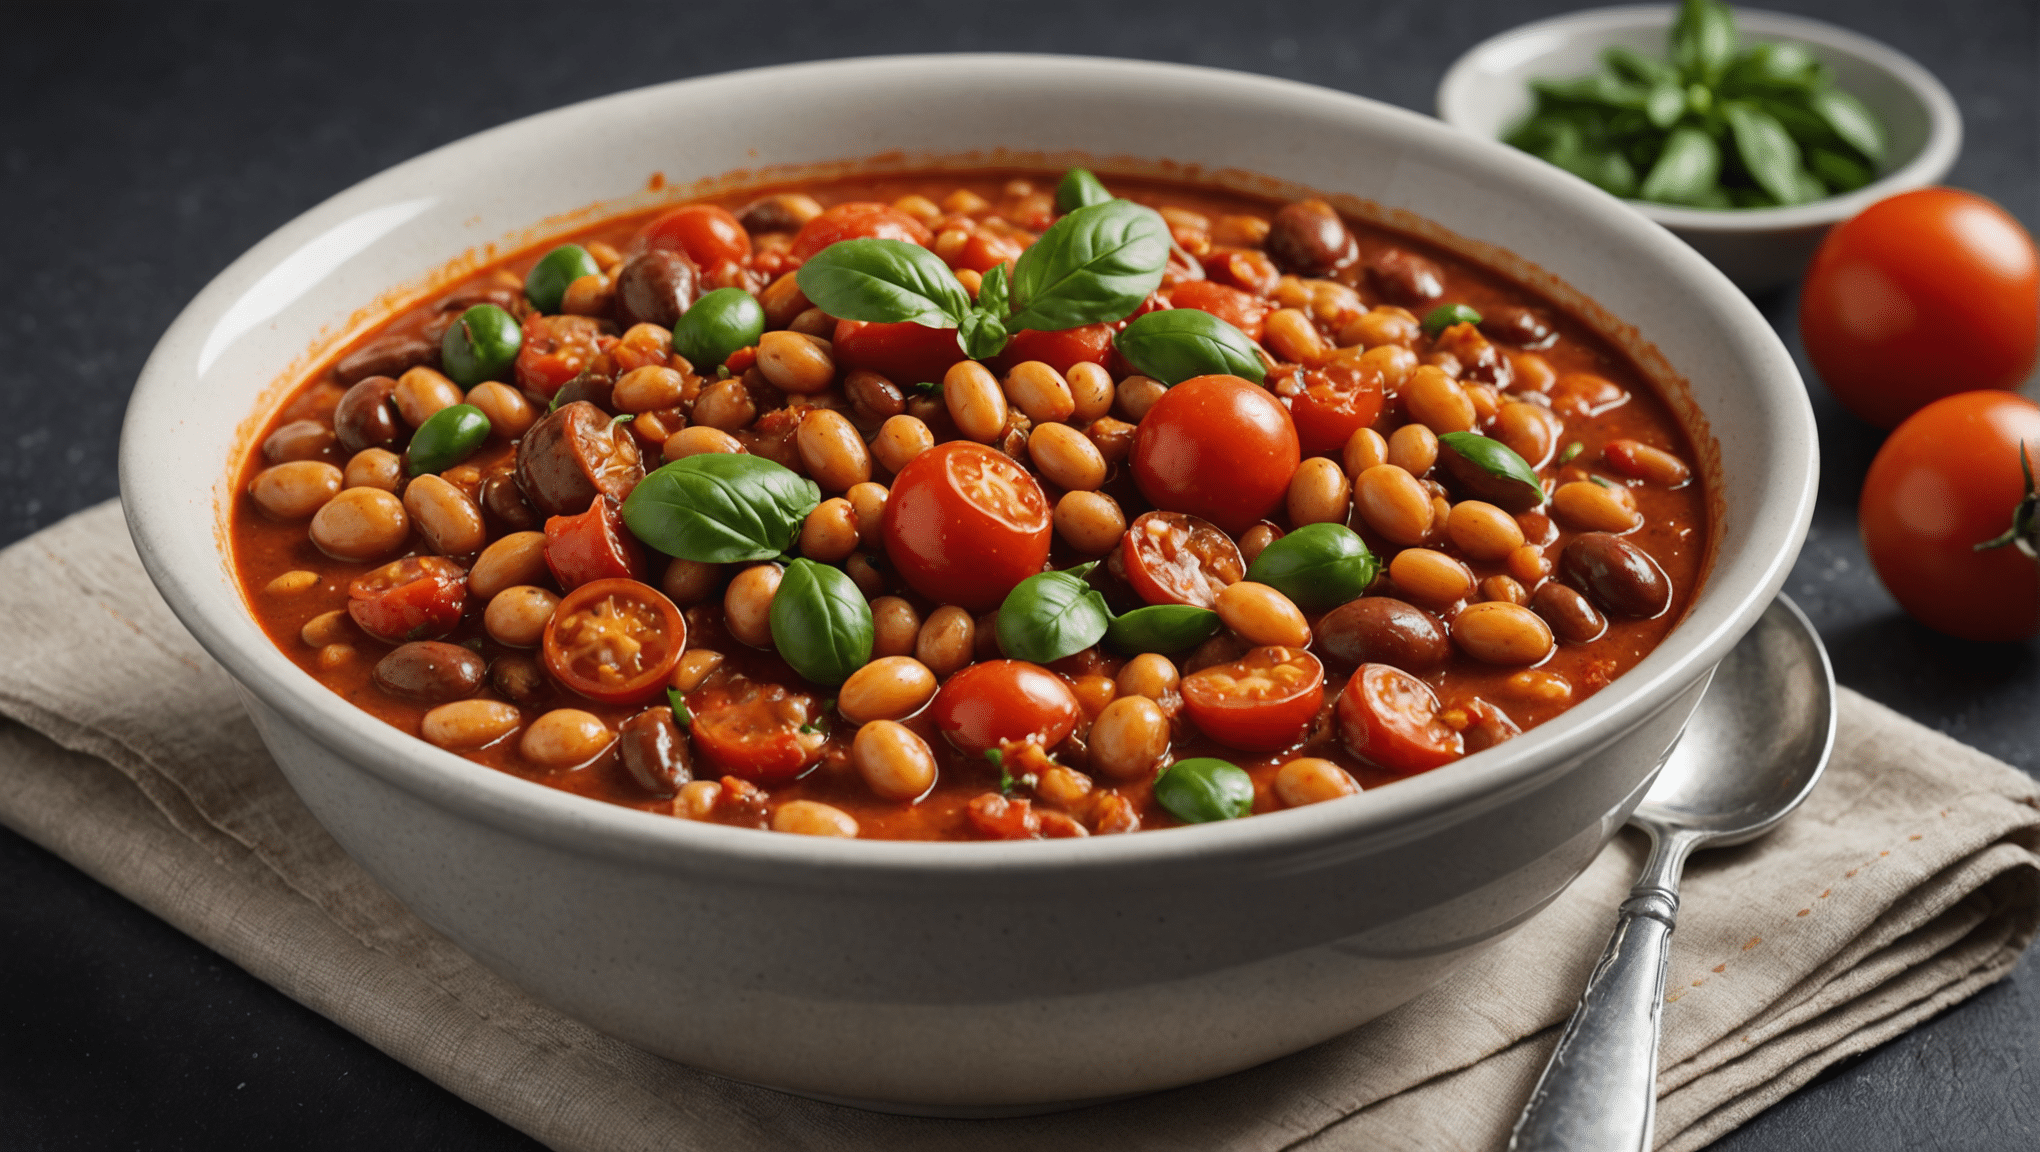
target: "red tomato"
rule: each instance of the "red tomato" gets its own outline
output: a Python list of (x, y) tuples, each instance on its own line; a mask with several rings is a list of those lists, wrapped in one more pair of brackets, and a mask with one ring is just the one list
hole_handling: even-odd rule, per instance
[(1085, 362), (1104, 365), (1112, 350), (1111, 343), (1113, 332), (1111, 325), (1102, 323), (1058, 331), (1024, 330), (1013, 335), (998, 361), (1001, 373), (1012, 366), (1030, 360), (1043, 361), (1065, 375), (1074, 364)]
[(1888, 429), (1938, 397), (1978, 389), (2015, 387), (2031, 369), (2040, 343), (2040, 255), (2018, 221), (1993, 203), (1969, 192), (1928, 187), (1879, 202), (1830, 231), (1811, 263), (1801, 298), (1800, 331), (1816, 371), (1845, 406), (1869, 422)]
[(459, 624), (466, 604), (466, 571), (454, 561), (438, 556), (416, 556), (395, 561), (368, 572), (350, 583), (348, 611), (355, 622), (372, 636), (396, 644), (436, 638), (448, 634)]
[(791, 691), (780, 685), (736, 675), (688, 694), (687, 703), (692, 715), (690, 730), (695, 749), (731, 775), (754, 779), (792, 779), (818, 763), (828, 738), (817, 721), (823, 714), (818, 702), (809, 694)]
[(1208, 667), (1181, 678), (1181, 693), (1190, 722), (1214, 740), (1241, 751), (1270, 752), (1292, 746), (1307, 736), (1324, 700), (1324, 672), (1318, 658), (1303, 650), (1276, 646), (1256, 648), (1234, 663)]
[(919, 453), (896, 477), (887, 500), (882, 528), (887, 553), (895, 569), (917, 591), (938, 604), (957, 604), (975, 613), (996, 609), (1017, 583), (1044, 570), (1052, 538), (1051, 509), (1037, 481), (1008, 456), (970, 441), (951, 441)]
[(572, 315), (545, 316), (533, 311), (525, 320), (521, 345), (515, 363), (517, 385), (528, 391), (548, 398), (588, 368), (604, 349), (599, 321), (592, 318)]
[(1044, 667), (1024, 661), (1002, 659), (975, 663), (955, 673), (945, 682), (930, 706), (930, 716), (952, 744), (968, 756), (977, 757), (1004, 744), (1036, 743), (1045, 749), (1054, 748), (1071, 734), (1079, 717), (1080, 704), (1066, 681)]
[(599, 702), (618, 705), (643, 704), (661, 696), (685, 649), (686, 623), (676, 606), (658, 590), (632, 579), (605, 579), (582, 585), (568, 594), (555, 609), (543, 632), (543, 657), (549, 673), (567, 688)]
[(941, 381), (948, 368), (965, 358), (954, 328), (932, 328), (910, 322), (880, 323), (838, 320), (832, 341), (833, 357), (840, 371), (846, 372), (861, 369), (873, 371), (902, 386)]
[(966, 816), (973, 830), (984, 839), (1022, 840), (1042, 838), (1041, 816), (1032, 810), (1032, 801), (1024, 798), (1009, 798), (996, 792), (986, 792), (973, 798), (966, 806)]
[(1423, 681), (1395, 667), (1382, 664), (1364, 664), (1354, 673), (1337, 701), (1336, 712), (1340, 738), (1348, 753), (1391, 771), (1406, 775), (1427, 771), (1459, 758), (1465, 753), (1462, 736), (1437, 718), (1439, 703), (1431, 688)]
[(1138, 517), (1122, 537), (1120, 559), (1125, 578), (1136, 593), (1148, 604), (1184, 604), (1214, 609), (1219, 591), (1244, 577), (1245, 561), (1233, 540), (1209, 521), (1176, 512), (1148, 512)]
[(641, 580), (645, 572), (645, 559), (641, 546), (627, 530), (614, 503), (598, 494), (583, 514), (550, 517), (545, 524), (545, 561), (562, 589), (570, 592), (590, 582), (611, 579)]
[(2040, 634), (2040, 567), (2015, 544), (1977, 552), (1977, 544), (1995, 539), (2011, 527), (2027, 489), (2019, 459), (2022, 448), (2040, 471), (2040, 407), (2012, 392), (1980, 391), (1943, 398), (1918, 411), (1891, 434), (1869, 467), (1858, 513), (1867, 552), (1882, 581), (1908, 613), (1937, 631), (1972, 640), (2014, 640)]
[(1260, 297), (1240, 289), (1209, 281), (1195, 281), (1178, 286), (1170, 292), (1173, 307), (1202, 310), (1229, 323), (1257, 342), (1262, 338), (1265, 318), (1273, 305)]
[(929, 230), (916, 219), (886, 204), (871, 202), (848, 202), (833, 206), (804, 224), (794, 239), (790, 254), (795, 259), (805, 261), (833, 243), (851, 239), (868, 238), (895, 239), (927, 247), (933, 238)]
[(1221, 284), (1232, 286), (1265, 297), (1271, 295), (1280, 281), (1281, 274), (1270, 258), (1257, 249), (1217, 248), (1204, 256), (1202, 261), (1207, 277)]
[(1141, 493), (1156, 507), (1201, 516), (1236, 536), (1281, 505), (1300, 459), (1298, 434), (1289, 414), (1269, 392), (1241, 378), (1227, 375), (1209, 375), (1187, 379), (1165, 392), (1140, 423), (1131, 455), (1134, 477)]
[(1290, 412), (1297, 434), (1301, 451), (1305, 456), (1341, 452), (1355, 431), (1372, 425), (1383, 407), (1382, 379), (1379, 372), (1346, 363), (1334, 363), (1303, 372), (1298, 381), (1301, 389), (1290, 397)]
[(741, 262), (752, 254), (750, 236), (733, 214), (721, 207), (704, 204), (693, 204), (678, 208), (659, 217), (646, 227), (640, 236), (646, 248), (682, 251), (700, 268), (707, 269), (724, 262)]

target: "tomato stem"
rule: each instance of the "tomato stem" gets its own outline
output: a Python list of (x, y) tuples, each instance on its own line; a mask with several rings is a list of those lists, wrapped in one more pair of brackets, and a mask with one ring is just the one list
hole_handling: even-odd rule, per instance
[(2036, 492), (2035, 479), (2023, 439), (2020, 443), (2020, 459), (2025, 486), (2025, 493), (2015, 508), (2010, 526), (1999, 536), (1975, 545), (1973, 551), (1980, 552), (2014, 545), (2029, 559), (2040, 560), (2040, 492)]

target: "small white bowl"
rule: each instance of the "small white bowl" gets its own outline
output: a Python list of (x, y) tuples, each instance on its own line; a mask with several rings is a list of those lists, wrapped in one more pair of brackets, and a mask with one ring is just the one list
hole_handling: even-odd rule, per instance
[[(1947, 89), (1924, 67), (1891, 47), (1833, 25), (1801, 17), (1737, 8), (1735, 18), (1745, 46), (1760, 40), (1799, 43), (1834, 71), (1838, 86), (1859, 98), (1884, 122), (1891, 150), (1879, 179), (1853, 192), (1804, 205), (1765, 209), (1713, 210), (1629, 201), (1638, 210), (1692, 245), (1748, 293), (1762, 292), (1797, 279), (1829, 228), (1881, 199), (1940, 181), (1961, 150), (1961, 117)], [(1532, 110), (1531, 78), (1577, 76), (1599, 70), (1601, 50), (1619, 44), (1663, 58), (1675, 8), (1655, 5), (1588, 10), (1528, 24), (1483, 41), (1458, 59), (1442, 79), (1436, 97), (1437, 115), (1447, 123), (1487, 139), (1496, 139)]]

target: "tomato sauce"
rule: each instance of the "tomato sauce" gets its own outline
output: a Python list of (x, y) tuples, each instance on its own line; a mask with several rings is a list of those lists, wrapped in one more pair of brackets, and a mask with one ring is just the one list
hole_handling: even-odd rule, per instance
[[(1512, 398), (1562, 414), (1551, 459), (1536, 471), (1546, 487), (1585, 480), (1626, 498), (1640, 522), (1619, 538), (1649, 555), (1670, 585), (1669, 608), (1645, 620), (1608, 615), (1606, 631), (1587, 643), (1560, 643), (1532, 669), (1485, 664), (1456, 649), (1442, 665), (1416, 673), (1439, 699), (1439, 721), (1460, 734), (1466, 752), (1552, 719), (1634, 666), (1677, 624), (1702, 581), (1710, 540), (1705, 477), (1688, 435), (1631, 361), (1577, 318), (1504, 276), (1411, 237), (1345, 220), (1354, 248), (1323, 277), (1284, 275), (1261, 254), (1291, 238), (1262, 239), (1282, 204), (1204, 186), (1115, 178), (1113, 194), (1167, 210), (1179, 262), (1199, 261), (1207, 272), (1184, 297), (1274, 345), (1269, 316), (1287, 306), (1313, 319), (1327, 350), (1359, 314), (1407, 299), (1412, 318), (1446, 302), (1519, 321), (1512, 344), (1448, 331), (1411, 339), (1413, 354), (1436, 358), (1442, 344), (1501, 361), (1506, 382), (1487, 389), (1496, 404)], [(937, 784), (916, 802), (881, 799), (865, 783), (848, 755), (856, 727), (827, 710), (837, 689), (805, 683), (777, 653), (737, 643), (724, 619), (719, 582), (708, 601), (684, 606), (687, 649), (722, 653), (720, 668), (684, 699), (710, 705), (734, 678), (783, 686), (804, 704), (823, 752), (797, 779), (752, 777), (757, 796), (732, 783), (706, 818), (764, 828), (787, 801), (816, 800), (850, 815), (861, 837), (921, 839), (984, 838), (968, 810), (974, 799), (1001, 792), (1002, 766), (957, 752), (925, 710), (903, 722), (925, 740), (938, 766)], [(311, 540), (304, 519), (275, 519), (246, 494), (232, 511), (232, 559), (253, 615), (287, 658), (375, 719), (415, 734), (433, 705), (397, 698), (377, 685), (371, 673), (394, 646), (331, 618), (349, 603), (349, 583), (394, 559), (431, 550), (415, 527), (404, 547), (366, 562), (335, 559)], [(1054, 173), (997, 171), (860, 178), (791, 188), (825, 205), (857, 201), (943, 208), (924, 239), (955, 268), (990, 268), (1014, 256), (1053, 220)], [(428, 302), (395, 315), (310, 375), (264, 430), (273, 448), (287, 428), (308, 429), (309, 445), (264, 453), (261, 439), (237, 465), (243, 493), (280, 456), (348, 466), (352, 452), (319, 437), (363, 364), (411, 342), (430, 347), (462, 305), (487, 298), (524, 313), (523, 278), (545, 248), (510, 256)], [(1256, 814), (1285, 806), (1273, 786), (1280, 766), (1305, 755), (1334, 761), (1365, 789), (1388, 783), (1403, 773), (1352, 754), (1341, 742), (1336, 704), (1353, 668), (1326, 658), (1322, 706), (1304, 738), (1274, 754), (1243, 752), (1215, 743), (1188, 721), (1179, 697), (1161, 701), (1172, 722), (1167, 762), (1205, 756), (1229, 760), (1252, 776)], [(649, 811), (686, 815), (686, 796), (653, 795), (612, 750), (570, 767), (546, 767), (524, 756), (514, 735), (460, 753), (477, 762), (560, 790)], [(1005, 791), (1054, 816), (1043, 834), (1102, 832), (1099, 797), (1115, 793), (1148, 829), (1182, 822), (1153, 798), (1152, 774), (1129, 781), (1093, 774), (1088, 796), (1041, 795), (1038, 770), (1049, 760), (1022, 756), (1002, 772), (1023, 780)], [(1566, 547), (1584, 533), (1547, 504), (1515, 516), (1529, 547), (1544, 552), (1545, 574), (1525, 581), (1509, 559), (1472, 559), (1435, 528), (1423, 542), (1465, 563), (1475, 582), (1515, 578), (1523, 595), (1554, 578)], [(699, 267), (700, 290), (729, 285), (764, 296), (799, 264), (787, 233), (758, 229), (749, 255)], [(1081, 771), (1082, 737), (1126, 659), (1096, 646), (1051, 664), (1085, 703), (1074, 740), (1039, 753)], [(751, 452), (800, 466), (790, 443), (802, 404), (850, 410), (840, 381), (824, 395), (753, 391), (778, 402), (734, 434)], [(498, 435), (444, 476), (482, 509), (491, 541), (510, 531), (484, 489), (514, 474), (518, 447)], [(612, 733), (645, 705), (612, 705), (577, 695), (548, 678), (519, 709), (525, 724), (554, 707), (585, 710)], [(578, 388), (601, 337), (619, 337), (628, 326), (603, 320), (538, 367), (554, 387)], [(1053, 361), (1057, 351), (1100, 358), (1122, 384), (1132, 370), (1102, 351), (1104, 335), (1030, 332), (1009, 351)], [(1689, 468), (1684, 483), (1648, 483), (1611, 467), (1626, 439), (1661, 450)], [(564, 240), (628, 255), (657, 211), (609, 220)], [(488, 661), (535, 655), (492, 640), (475, 597), (445, 641), (466, 646)], [(687, 422), (678, 405), (628, 425), (648, 471), (660, 465), (661, 439)], [(859, 549), (891, 595), (905, 597), (925, 621), (938, 604), (888, 569), (874, 530)], [(1152, 508), (1122, 457), (1101, 488), (1132, 521)], [(1174, 660), (1184, 672), (1239, 659), (1251, 648), (1225, 632)], [(1095, 580), (1117, 613), (1144, 602), (1109, 558)], [(1345, 520), (1387, 565), (1400, 549), (1357, 509)], [(1411, 419), (1393, 386), (1368, 423), (1385, 436)], [(746, 775), (694, 748), (690, 773), (699, 781)], [(1103, 556), (1078, 551), (1057, 532), (1048, 564), (1058, 570)], [(1292, 406), (1300, 368), (1279, 364), (1267, 382)], [(1426, 475), (1428, 496), (1462, 495), (1441, 462)], [(979, 618), (976, 658), (998, 657), (989, 615)], [(707, 200), (736, 212), (760, 197), (755, 191)], [(656, 588), (666, 558), (646, 549), (647, 579)], [(694, 394), (718, 380), (714, 370), (695, 367)], [(1465, 360), (1454, 362), (1464, 386), (1484, 387)], [(1385, 575), (1371, 593), (1402, 595)], [(500, 686), (485, 681), (477, 695), (501, 700)], [(1446, 625), (1458, 604), (1429, 607)], [(958, 244), (954, 221), (976, 221)], [(1495, 598), (1476, 591), (1461, 604)]]

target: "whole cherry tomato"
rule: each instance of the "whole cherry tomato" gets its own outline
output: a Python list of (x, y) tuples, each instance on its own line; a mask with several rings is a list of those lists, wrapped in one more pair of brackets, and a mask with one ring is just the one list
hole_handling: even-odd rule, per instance
[(1085, 362), (1103, 365), (1111, 353), (1112, 325), (1102, 323), (1056, 331), (1024, 330), (1014, 334), (998, 360), (999, 372), (1023, 362), (1037, 360), (1048, 364), (1060, 373), (1067, 373), (1076, 363)]
[(965, 358), (953, 328), (933, 328), (910, 322), (880, 323), (838, 320), (832, 339), (833, 358), (841, 371), (870, 370), (904, 388), (920, 383), (940, 382), (950, 366)]
[(378, 567), (350, 582), (348, 611), (353, 620), (372, 636), (394, 644), (431, 639), (449, 634), (459, 623), (466, 604), (466, 571), (458, 564), (441, 556), (412, 556)]
[(750, 679), (739, 673), (689, 693), (686, 702), (692, 715), (690, 730), (695, 750), (732, 775), (748, 779), (770, 780), (795, 778), (818, 763), (829, 736), (819, 721), (823, 710), (812, 695), (787, 689), (783, 685)]
[(1426, 771), (1458, 759), (1465, 753), (1462, 736), (1438, 719), (1439, 702), (1429, 685), (1409, 673), (1385, 664), (1362, 664), (1350, 679), (1337, 701), (1336, 714), (1341, 741), (1350, 754), (1405, 776)]
[(896, 570), (915, 590), (939, 604), (955, 604), (977, 613), (997, 608), (1017, 583), (1044, 570), (1052, 540), (1051, 509), (1037, 481), (1008, 456), (969, 441), (951, 441), (919, 453), (896, 476), (886, 503), (882, 532), (888, 556)]
[(1202, 310), (1228, 322), (1256, 342), (1262, 338), (1265, 318), (1273, 306), (1268, 300), (1243, 290), (1207, 280), (1184, 283), (1171, 290), (1171, 301), (1174, 307)]
[(1233, 663), (1208, 667), (1181, 678), (1180, 688), (1189, 721), (1215, 741), (1243, 751), (1270, 752), (1289, 747), (1307, 736), (1324, 700), (1324, 672), (1318, 658), (1303, 650), (1276, 646), (1256, 648)]
[(750, 256), (752, 249), (749, 234), (733, 214), (717, 205), (693, 204), (678, 208), (659, 217), (644, 229), (640, 236), (646, 248), (682, 251), (699, 267), (705, 269), (727, 262), (739, 262)]
[[(1882, 581), (1908, 613), (1937, 631), (1970, 640), (2016, 640), (2040, 633), (2040, 567), (2026, 549), (2040, 543), (2034, 532), (2030, 482), (2022, 471), (2021, 453), (2030, 461), (2040, 460), (2040, 406), (2014, 393), (1987, 390), (1946, 397), (1921, 409), (1891, 433), (1867, 472), (1858, 514), (1867, 552)], [(2025, 531), (2005, 538), (2016, 525)]]
[(562, 685), (593, 700), (617, 705), (642, 704), (662, 695), (686, 645), (686, 621), (672, 601), (654, 588), (632, 579), (604, 579), (581, 585), (561, 600), (543, 631), (542, 652), (547, 669)]
[(1304, 370), (1296, 380), (1297, 390), (1288, 397), (1301, 450), (1306, 456), (1340, 452), (1356, 430), (1373, 424), (1383, 405), (1382, 379), (1377, 369), (1344, 363), (1331, 363), (1321, 368)]
[(1172, 512), (1147, 512), (1138, 517), (1121, 538), (1120, 565), (1131, 588), (1148, 604), (1183, 604), (1214, 609), (1220, 591), (1243, 578), (1246, 564), (1235, 542), (1213, 524), (1198, 517)]
[(1033, 743), (1052, 750), (1071, 734), (1079, 715), (1080, 705), (1069, 685), (1049, 669), (1024, 661), (1002, 659), (975, 663), (951, 675), (930, 704), (930, 716), (948, 740), (966, 755), (976, 757), (1007, 743)]
[(933, 236), (920, 221), (886, 204), (873, 202), (846, 202), (832, 207), (803, 224), (794, 239), (791, 250), (792, 257), (804, 261), (834, 243), (850, 239), (873, 238), (895, 239), (927, 247)]
[(1269, 392), (1241, 378), (1227, 375), (1208, 375), (1185, 380), (1163, 393), (1140, 423), (1131, 456), (1134, 477), (1141, 493), (1156, 507), (1203, 517), (1236, 536), (1281, 505), (1300, 459), (1298, 434), (1289, 414)]
[(1947, 187), (1907, 192), (1880, 202), (1831, 230), (1810, 265), (1800, 305), (1800, 331), (1816, 371), (1843, 404), (1865, 420), (1889, 429), (1938, 397), (1978, 389), (2015, 387), (2031, 369), (2040, 343), (2040, 255), (2017, 220), (1985, 198)]
[(594, 496), (587, 511), (577, 515), (549, 517), (545, 525), (545, 561), (562, 589), (570, 592), (590, 582), (612, 579), (641, 580), (645, 572), (645, 559), (641, 546), (625, 526), (615, 504), (603, 495)]

